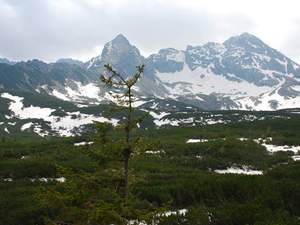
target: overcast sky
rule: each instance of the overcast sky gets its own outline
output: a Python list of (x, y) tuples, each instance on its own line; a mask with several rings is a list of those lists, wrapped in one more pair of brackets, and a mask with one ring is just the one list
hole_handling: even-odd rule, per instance
[(64, 57), (71, 57), (85, 61), (101, 53), (103, 45), (120, 33), (124, 34), (131, 42), (139, 48), (144, 55), (156, 52), (161, 48), (172, 47), (180, 49), (185, 49), (187, 45), (200, 45), (210, 41), (222, 42), (231, 36), (246, 32), (252, 33), (274, 48), (279, 50), (296, 61), (300, 64), (300, 0), (295, 0), (0, 0), (0, 57), (5, 57), (15, 60), (24, 60), (38, 58), (49, 62)]

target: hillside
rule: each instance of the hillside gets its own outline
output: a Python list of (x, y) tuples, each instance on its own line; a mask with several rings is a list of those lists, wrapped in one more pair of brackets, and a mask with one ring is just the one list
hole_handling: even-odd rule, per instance
[(11, 64), (5, 63), (0, 63), (0, 86), (2, 91), (9, 90), (28, 91), (34, 93), (44, 93), (68, 101), (87, 104), (95, 104), (109, 102), (111, 99), (107, 91), (99, 81), (100, 74), (104, 72), (104, 64), (110, 63), (125, 76), (133, 73), (136, 65), (146, 64), (146, 71), (135, 90), (141, 98), (151, 98), (176, 101), (186, 103), (205, 110), (274, 110), (300, 107), (300, 66), (278, 51), (270, 47), (258, 38), (248, 33), (244, 33), (238, 36), (232, 37), (222, 43), (209, 43), (199, 46), (188, 46), (184, 51), (171, 48), (162, 49), (146, 58), (142, 56), (138, 48), (133, 45), (121, 34), (105, 45), (101, 54), (84, 63), (69, 59), (62, 59), (49, 64), (36, 60)]

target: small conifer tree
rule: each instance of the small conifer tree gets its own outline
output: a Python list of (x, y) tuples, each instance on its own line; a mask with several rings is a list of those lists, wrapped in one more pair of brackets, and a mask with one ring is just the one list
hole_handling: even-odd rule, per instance
[(144, 65), (137, 66), (137, 71), (131, 76), (125, 78), (113, 68), (110, 64), (105, 64), (106, 73), (101, 75), (100, 80), (108, 87), (118, 89), (119, 93), (112, 95), (116, 100), (119, 106), (125, 114), (125, 122), (119, 125), (124, 131), (124, 144), (122, 148), (122, 154), (124, 162), (124, 197), (126, 201), (128, 199), (129, 187), (129, 162), (134, 152), (134, 143), (137, 141), (132, 137), (133, 130), (137, 127), (140, 120), (134, 117), (134, 110), (133, 104), (136, 100), (136, 97), (134, 96), (133, 89), (134, 86), (138, 81), (144, 71)]

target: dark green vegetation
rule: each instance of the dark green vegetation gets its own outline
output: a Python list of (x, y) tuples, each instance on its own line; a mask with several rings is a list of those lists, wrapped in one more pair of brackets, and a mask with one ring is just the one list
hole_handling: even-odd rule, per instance
[[(121, 150), (122, 157), (124, 162), (124, 196), (126, 203), (128, 198), (129, 192), (129, 166), (130, 160), (132, 156), (135, 152), (135, 148), (134, 143), (138, 141), (137, 139), (134, 139), (132, 135), (134, 130), (137, 128), (137, 124), (142, 120), (134, 117), (136, 111), (133, 105), (135, 97), (133, 91), (133, 86), (137, 83), (144, 71), (144, 65), (137, 66), (137, 71), (132, 75), (128, 79), (128, 74), (126, 80), (123, 76), (113, 69), (111, 65), (107, 64), (105, 66), (108, 74), (108, 78), (105, 74), (100, 77), (101, 81), (106, 84), (109, 88), (118, 88), (122, 91), (119, 96), (115, 96), (115, 99), (118, 100), (119, 104), (122, 105), (123, 110), (125, 113), (125, 122), (119, 125), (122, 129), (124, 133), (124, 141), (120, 144), (123, 146)], [(107, 126), (104, 130), (106, 132), (100, 132), (100, 134), (103, 133), (102, 138), (102, 148), (107, 148), (106, 144), (105, 135), (107, 130)], [(103, 125), (108, 125), (104, 123)]]
[[(101, 139), (97, 136), (91, 137), (85, 136), (73, 138), (51, 138), (47, 140), (22, 138), (4, 138), (0, 144), (0, 225), (50, 225), (57, 224), (95, 225), (126, 224), (125, 220), (136, 219), (143, 221), (154, 221), (161, 225), (271, 225), (300, 225), (300, 162), (296, 162), (291, 159), (292, 152), (281, 152), (270, 155), (262, 146), (251, 140), (255, 138), (272, 136), (274, 144), (300, 145), (300, 116), (295, 115), (288, 119), (281, 118), (269, 120), (197, 127), (185, 127), (145, 130), (141, 131), (144, 137), (136, 146), (137, 151), (131, 160), (130, 193), (127, 204), (122, 200), (123, 165), (118, 138), (120, 134), (108, 131), (108, 144), (104, 148)], [(215, 174), (213, 170), (226, 168), (233, 165), (245, 165), (264, 172), (263, 176), (227, 175)], [(158, 217), (163, 211), (188, 209), (187, 215), (174, 215), (167, 217)], [(43, 177), (52, 178), (66, 177), (66, 182), (62, 183), (55, 181), (42, 182), (36, 179)], [(208, 142), (193, 144), (184, 143), (191, 138), (201, 138), (212, 139)], [(73, 144), (82, 141), (95, 141), (95, 145), (85, 146), (74, 146)], [(239, 141), (239, 137), (248, 137), (249, 141)], [(157, 154), (149, 154), (150, 150)], [(12, 181), (4, 180), (11, 177)]]

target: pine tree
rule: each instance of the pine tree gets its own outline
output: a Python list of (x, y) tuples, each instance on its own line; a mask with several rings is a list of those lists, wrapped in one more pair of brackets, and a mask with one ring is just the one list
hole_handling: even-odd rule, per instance
[(141, 121), (138, 119), (134, 118), (134, 110), (133, 104), (136, 100), (136, 96), (134, 98), (133, 87), (137, 82), (143, 73), (144, 71), (144, 65), (137, 66), (137, 70), (135, 74), (126, 78), (125, 78), (113, 68), (110, 64), (105, 64), (106, 74), (101, 75), (100, 79), (107, 86), (111, 88), (117, 88), (120, 92), (112, 96), (117, 100), (119, 106), (125, 114), (126, 119), (124, 123), (120, 125), (124, 132), (124, 139), (125, 141), (124, 146), (122, 149), (122, 154), (124, 162), (124, 194), (125, 202), (128, 198), (129, 188), (129, 162), (134, 152), (134, 144), (136, 141), (132, 135), (133, 129), (137, 128), (137, 124)]

